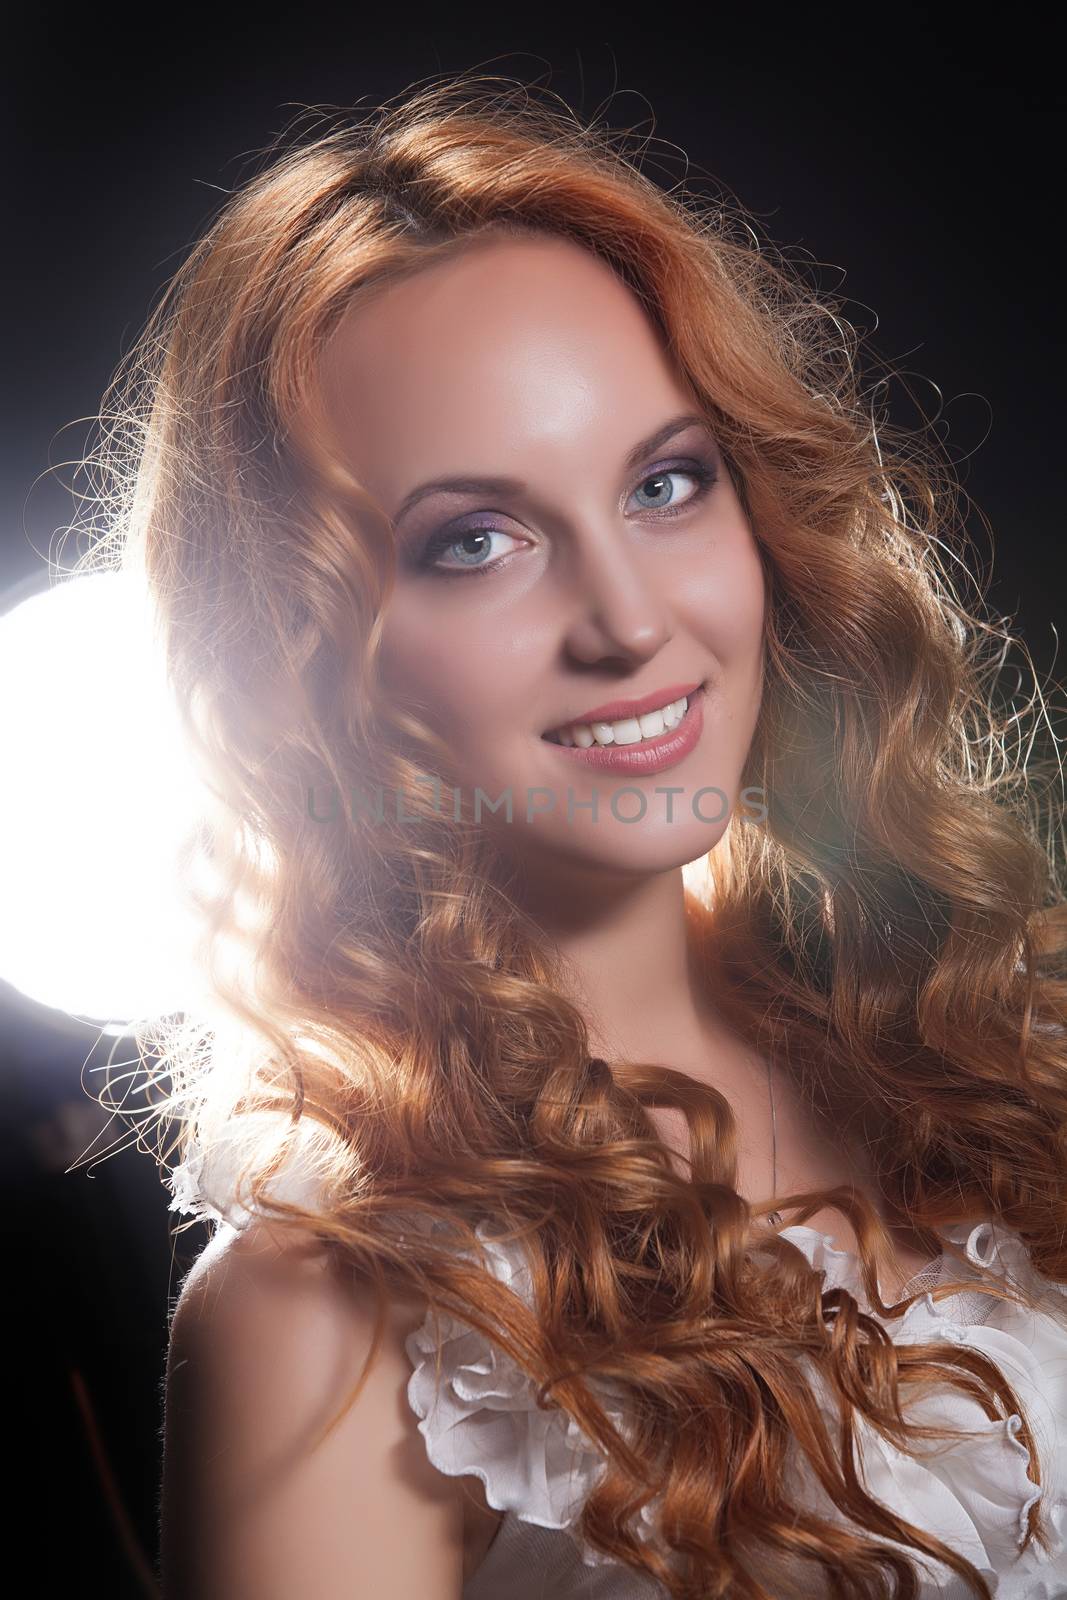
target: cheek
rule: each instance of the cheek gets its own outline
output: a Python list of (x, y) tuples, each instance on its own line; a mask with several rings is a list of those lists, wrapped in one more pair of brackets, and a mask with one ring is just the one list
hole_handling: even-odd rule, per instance
[(688, 573), (683, 603), (693, 632), (710, 650), (723, 669), (750, 670), (754, 661), (762, 658), (765, 617), (765, 577), (756, 547), (746, 529), (733, 538), (718, 542)]
[(383, 633), (379, 661), (383, 691), (393, 703), (408, 704), (458, 749), (479, 749), (514, 729), (517, 694), (499, 654), (499, 630), (492, 630), (483, 638), (470, 622), (426, 617), (421, 607), (399, 605), (390, 610)]

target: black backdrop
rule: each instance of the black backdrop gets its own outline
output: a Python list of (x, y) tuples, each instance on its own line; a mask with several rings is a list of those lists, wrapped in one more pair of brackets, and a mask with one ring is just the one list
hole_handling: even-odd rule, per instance
[[(426, 75), (474, 67), (547, 83), (579, 110), (655, 134), (650, 171), (671, 182), (682, 174), (680, 159), (664, 166), (662, 140), (738, 198), (780, 244), (810, 253), (824, 285), (848, 295), (848, 314), (906, 377), (889, 396), (894, 420), (909, 424), (936, 413), (967, 490), (990, 519), (995, 544), (971, 521), (994, 607), (1015, 617), (1040, 671), (1053, 670), (1062, 595), (1062, 347), (1059, 337), (1062, 72), (1051, 43), (1019, 9), (975, 29), (972, 14), (931, 16), (899, 6), (834, 14), (800, 8), (795, 20), (708, 7), (691, 20), (659, 9), (622, 24), (608, 7), (571, 12), (565, 24), (541, 9), (492, 21), (459, 11), (407, 12), (393, 24), (360, 7), (338, 15), (302, 8), (276, 19), (184, 9), (128, 18), (123, 33), (100, 11), (60, 24), (54, 15), (30, 26), (10, 59), (11, 172), (5, 313), (6, 426), (0, 432), (0, 593), (39, 568), (55, 531), (73, 517), (68, 463), (85, 444), (85, 424), (159, 290), (222, 197), (252, 168), (250, 160), (304, 104), (355, 104), (364, 111)], [(24, 1484), (35, 1575), (27, 1593), (56, 1594), (91, 1576), (115, 1596), (152, 1594), (163, 1360), (168, 1309), (179, 1277), (204, 1241), (199, 1228), (172, 1245), (165, 1196), (150, 1158), (134, 1150), (67, 1172), (92, 1142), (98, 1121), (80, 1083), (93, 1037), (0, 988), (0, 1108), (14, 1394), (29, 1403)]]

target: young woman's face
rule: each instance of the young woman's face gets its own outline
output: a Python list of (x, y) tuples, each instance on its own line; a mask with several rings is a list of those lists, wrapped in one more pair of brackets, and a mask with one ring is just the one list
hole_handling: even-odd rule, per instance
[[(424, 717), (448, 743), (468, 815), (481, 789), (484, 821), (504, 847), (628, 873), (663, 871), (696, 859), (718, 842), (738, 801), (741, 772), (755, 728), (761, 694), (765, 589), (755, 542), (713, 437), (692, 415), (700, 410), (634, 295), (603, 262), (569, 240), (496, 236), (389, 287), (347, 313), (326, 354), (327, 393), (353, 472), (396, 523), (399, 570), (384, 618), (382, 674), (389, 693)], [(657, 758), (656, 722), (619, 727), (618, 713), (591, 718), (596, 750), (610, 722), (614, 736), (603, 752), (626, 751), (627, 769), (591, 765), (580, 749), (545, 739), (619, 699), (669, 703), (695, 684), (704, 688), (688, 701), (703, 725), (685, 722), (683, 749)], [(469, 481), (427, 490), (444, 477)]]

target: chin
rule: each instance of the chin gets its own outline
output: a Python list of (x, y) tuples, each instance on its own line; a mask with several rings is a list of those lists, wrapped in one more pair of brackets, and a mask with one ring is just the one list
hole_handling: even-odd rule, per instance
[(578, 815), (573, 826), (568, 825), (564, 817), (546, 818), (541, 828), (532, 824), (525, 831), (526, 840), (533, 834), (538, 851), (590, 867), (631, 876), (650, 876), (676, 870), (703, 856), (716, 845), (723, 830), (702, 827), (691, 821), (686, 824), (653, 821), (646, 826), (621, 822), (613, 817), (593, 823), (590, 817)]

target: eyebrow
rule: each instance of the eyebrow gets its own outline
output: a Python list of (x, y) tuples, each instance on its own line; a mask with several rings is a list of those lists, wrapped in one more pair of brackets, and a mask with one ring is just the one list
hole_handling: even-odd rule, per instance
[[(426, 482), (410, 492), (398, 507), (393, 520), (397, 523), (419, 502), (433, 493), (442, 492), (480, 494), (518, 494), (524, 492), (525, 486), (521, 479), (503, 476), (485, 476), (473, 477), (460, 475), (441, 478)], [(709, 420), (698, 412), (678, 416), (663, 425), (632, 448), (627, 455), (625, 464), (628, 469), (636, 468), (641, 461), (686, 428), (696, 425), (710, 428)]]

